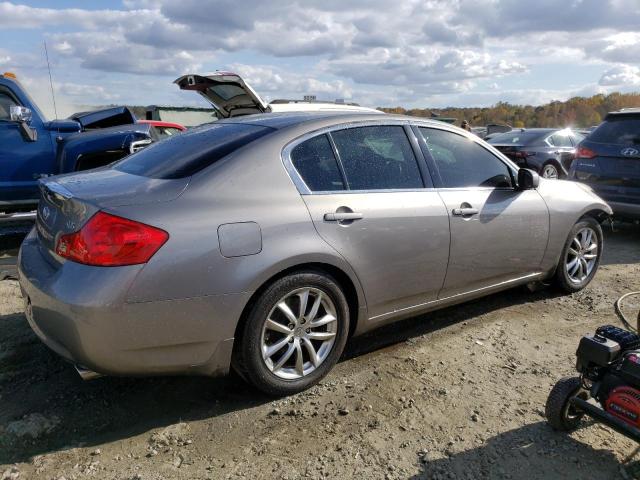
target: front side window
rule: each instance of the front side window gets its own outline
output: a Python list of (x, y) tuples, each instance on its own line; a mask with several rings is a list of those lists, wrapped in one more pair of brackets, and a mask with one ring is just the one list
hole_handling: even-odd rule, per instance
[(408, 189), (424, 188), (424, 186), (417, 162), (410, 143), (402, 126), (367, 126), (346, 129), (330, 132), (335, 144), (344, 169), (349, 189), (354, 190)]
[(496, 156), (472, 140), (455, 133), (432, 128), (420, 127), (419, 129), (427, 144), (429, 152), (435, 163), (445, 188), (486, 187), (510, 188), (513, 184), (509, 168)]
[(291, 160), (294, 166), (305, 183), (311, 191), (336, 191), (345, 189), (344, 183), (331, 145), (326, 135), (319, 135), (301, 143), (294, 148), (291, 153)]
[(17, 106), (16, 102), (8, 95), (5, 93), (0, 92), (0, 120), (9, 121), (11, 120), (10, 111), (11, 106)]

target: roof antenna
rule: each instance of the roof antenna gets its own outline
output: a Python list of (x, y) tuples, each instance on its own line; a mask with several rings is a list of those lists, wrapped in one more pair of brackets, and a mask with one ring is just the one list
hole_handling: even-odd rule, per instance
[(47, 47), (46, 40), (43, 40), (46, 58), (49, 76), (53, 103), (55, 118), (58, 119), (56, 103), (53, 84), (49, 59)]

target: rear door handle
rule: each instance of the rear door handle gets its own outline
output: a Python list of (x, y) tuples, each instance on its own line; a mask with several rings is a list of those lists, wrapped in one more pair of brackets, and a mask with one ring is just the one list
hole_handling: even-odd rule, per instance
[(324, 213), (324, 221), (349, 221), (358, 220), (363, 218), (363, 214), (354, 212), (337, 212), (333, 213)]
[(479, 213), (479, 210), (475, 208), (469, 207), (465, 208), (454, 208), (452, 212), (453, 216), (468, 216), (475, 215)]

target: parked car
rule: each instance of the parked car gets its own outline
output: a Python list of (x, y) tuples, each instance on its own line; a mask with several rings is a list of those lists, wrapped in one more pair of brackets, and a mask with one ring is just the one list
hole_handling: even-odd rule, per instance
[(606, 202), (577, 182), (541, 180), (534, 171), (519, 168), (501, 153), (472, 134), (443, 122), (380, 114), (272, 113), (218, 121), (157, 143), (107, 168), (42, 180), (36, 226), (21, 246), (18, 263), (27, 319), (38, 336), (57, 353), (79, 366), (82, 375), (225, 374), (231, 366), (256, 387), (275, 395), (296, 393), (318, 382), (338, 360), (348, 338), (395, 321), (530, 282), (552, 280), (567, 293), (583, 289), (596, 273), (604, 246), (600, 223), (612, 213)]
[(538, 172), (542, 177), (555, 179), (564, 178), (568, 175), (571, 163), (574, 159), (576, 146), (584, 137), (569, 129), (529, 128), (531, 129), (516, 129), (493, 136), (488, 142), (511, 159), (519, 166), (525, 168), (530, 168)]
[(589, 185), (611, 205), (616, 216), (631, 219), (640, 219), (640, 109), (634, 108), (609, 113), (603, 122), (580, 143), (570, 173), (570, 178)]
[(139, 120), (136, 122), (143, 124), (147, 124), (151, 125), (152, 131), (157, 138), (161, 139), (178, 134), (186, 130), (186, 127), (180, 124), (172, 122), (161, 121), (155, 120)]
[(150, 125), (137, 123), (131, 111), (125, 107), (115, 107), (97, 111), (77, 113), (66, 119), (48, 121), (13, 74), (0, 75), (0, 212), (10, 213), (35, 209), (38, 199), (38, 178), (92, 168), (110, 163), (152, 142), (154, 138)]
[(360, 106), (355, 103), (299, 100), (287, 100), (279, 99), (268, 103), (260, 97), (250, 85), (239, 75), (231, 72), (217, 71), (216, 72), (204, 75), (194, 74), (183, 75), (174, 81), (182, 90), (193, 91), (197, 92), (211, 104), (217, 112), (218, 118), (227, 118), (250, 114), (260, 113), (307, 112), (320, 111), (331, 112), (335, 111), (361, 113), (375, 113), (382, 114), (383, 112), (370, 108)]

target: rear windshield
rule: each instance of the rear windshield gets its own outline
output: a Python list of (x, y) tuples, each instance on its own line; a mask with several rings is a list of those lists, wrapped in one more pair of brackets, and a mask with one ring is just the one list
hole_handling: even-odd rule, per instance
[(595, 142), (623, 145), (640, 145), (640, 117), (620, 116), (607, 119), (588, 136), (588, 140)]
[(543, 134), (539, 132), (535, 132), (509, 131), (492, 137), (489, 141), (490, 144), (497, 144), (504, 145), (502, 144), (525, 145), (530, 144), (539, 138), (543, 136)]
[(190, 176), (228, 155), (238, 149), (273, 131), (273, 128), (257, 125), (253, 125), (229, 123), (220, 123), (199, 128), (161, 141), (125, 158), (113, 166), (117, 170), (136, 175), (161, 179), (174, 179)]

